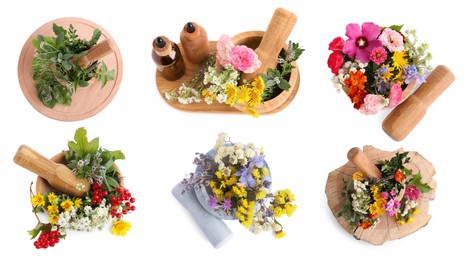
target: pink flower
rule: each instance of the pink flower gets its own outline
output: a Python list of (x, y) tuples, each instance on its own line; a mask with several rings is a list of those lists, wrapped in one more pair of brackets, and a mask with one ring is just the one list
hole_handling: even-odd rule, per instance
[(340, 52), (336, 51), (335, 51), (331, 53), (328, 59), (328, 66), (334, 74), (338, 74), (339, 70), (342, 66), (344, 60), (342, 55)]
[(216, 57), (218, 62), (221, 66), (225, 66), (228, 63), (230, 63), (230, 53), (234, 45), (229, 35), (225, 34), (220, 37), (220, 38), (217, 43), (217, 53)]
[(384, 62), (387, 58), (387, 54), (386, 50), (382, 47), (377, 47), (372, 50), (370, 56), (371, 60), (378, 65), (379, 65)]
[(236, 70), (241, 71), (245, 73), (251, 73), (258, 69), (262, 65), (256, 53), (250, 48), (246, 46), (242, 45), (237, 45), (232, 48), (230, 55), (230, 61), (233, 66)]
[(380, 193), (381, 198), (385, 199), (386, 200), (387, 200), (389, 196), (388, 192), (384, 191)]
[(346, 34), (349, 38), (345, 43), (343, 48), (343, 52), (348, 55), (349, 58), (353, 58), (355, 57), (362, 62), (366, 63), (370, 61), (370, 53), (374, 48), (382, 46), (382, 43), (377, 39), (380, 33), (380, 27), (372, 22), (363, 23), (361, 29), (358, 24), (348, 24), (346, 28)]
[(386, 99), (384, 98), (380, 95), (371, 94), (367, 94), (365, 98), (364, 99), (364, 104), (360, 107), (360, 111), (365, 114), (368, 115), (373, 115), (378, 113), (386, 104)]
[(337, 51), (342, 51), (343, 46), (344, 48), (345, 41), (344, 39), (340, 37), (335, 37), (329, 45), (329, 50), (336, 52)]
[(418, 199), (420, 194), (420, 191), (416, 188), (418, 187), (411, 185), (413, 186), (407, 186), (407, 187), (405, 191), (404, 196), (409, 199), (414, 201)]
[(391, 198), (384, 206), (384, 207), (390, 216), (394, 216), (396, 212), (396, 211), (400, 206), (400, 202), (395, 198)]
[(394, 83), (391, 88), (390, 91), (389, 99), (390, 99), (388, 106), (390, 108), (391, 108), (397, 105), (401, 102), (402, 98), (402, 89), (400, 84), (398, 83)]
[(404, 45), (403, 41), (404, 39), (402, 35), (398, 32), (389, 28), (385, 28), (381, 34), (378, 39), (382, 42), (382, 44), (386, 47), (392, 52), (402, 52), (404, 49)]

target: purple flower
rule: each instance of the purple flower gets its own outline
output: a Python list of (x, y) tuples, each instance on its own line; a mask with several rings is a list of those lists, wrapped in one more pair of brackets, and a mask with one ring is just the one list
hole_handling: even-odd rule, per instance
[(354, 23), (348, 24), (346, 28), (346, 34), (349, 38), (345, 43), (343, 50), (344, 53), (348, 55), (349, 58), (353, 58), (355, 57), (359, 60), (365, 63), (370, 62), (370, 54), (373, 49), (382, 46), (382, 44), (378, 37), (381, 31), (379, 26), (371, 22), (367, 22), (362, 24), (361, 29), (358, 24)]
[(214, 195), (210, 195), (209, 198), (208, 202), (210, 207), (212, 208), (212, 209), (217, 207), (217, 203), (218, 201), (216, 196)]
[(251, 168), (252, 169), (254, 165), (258, 168), (260, 168), (264, 167), (264, 157), (266, 156), (262, 155), (258, 155), (256, 156), (252, 158), (251, 157), (249, 168)]
[(386, 199), (387, 200), (389, 196), (388, 192), (384, 191), (380, 193), (381, 198)]
[(420, 192), (417, 188), (417, 187), (413, 185), (411, 186), (407, 186), (407, 187), (405, 191), (404, 196), (409, 199), (414, 201), (418, 199), (420, 194)]
[(396, 208), (397, 210), (400, 206), (400, 202), (395, 198), (391, 198), (384, 206), (384, 207), (390, 216), (394, 216), (396, 212)]
[(231, 210), (231, 199), (227, 198), (225, 198), (222, 204), (222, 208), (226, 211)]
[(249, 187), (251, 188), (255, 187), (256, 183), (256, 182), (251, 173), (252, 169), (246, 168), (244, 168), (241, 172), (237, 172), (235, 175), (239, 177), (239, 184), (240, 184), (245, 187)]
[(405, 82), (406, 84), (410, 84), (411, 82), (416, 81), (417, 84), (421, 84), (421, 83), (425, 82), (425, 80), (424, 76), (420, 75), (420, 74), (417, 70), (416, 66), (413, 64), (411, 65), (407, 65), (404, 69), (406, 76)]

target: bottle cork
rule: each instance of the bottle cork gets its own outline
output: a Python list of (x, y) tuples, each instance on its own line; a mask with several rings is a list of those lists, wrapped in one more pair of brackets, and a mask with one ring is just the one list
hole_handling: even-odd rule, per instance
[(171, 41), (165, 36), (158, 36), (153, 40), (152, 47), (153, 45), (152, 57), (156, 65), (158, 70), (161, 74), (163, 78), (173, 81), (178, 79), (183, 76), (186, 68), (181, 52), (178, 45)]
[(180, 41), (183, 48), (185, 57), (191, 62), (195, 64), (200, 64), (209, 54), (209, 46), (207, 33), (203, 27), (194, 22), (187, 22), (183, 28), (180, 34)]

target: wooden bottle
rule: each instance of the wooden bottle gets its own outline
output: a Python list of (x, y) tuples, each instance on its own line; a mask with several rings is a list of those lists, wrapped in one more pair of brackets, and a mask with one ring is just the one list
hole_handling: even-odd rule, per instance
[(152, 57), (157, 66), (158, 70), (164, 78), (171, 81), (176, 80), (183, 76), (186, 68), (181, 52), (178, 45), (171, 41), (165, 36), (159, 36), (154, 39), (152, 46), (153, 45)]
[(348, 160), (353, 163), (361, 173), (365, 174), (369, 178), (381, 178), (382, 174), (378, 167), (371, 162), (363, 151), (359, 148), (357, 147), (352, 148), (348, 151), (347, 156)]
[(424, 116), (427, 109), (455, 79), (454, 74), (445, 66), (439, 64), (431, 73), (423, 84), (417, 89), (413, 95), (409, 96), (406, 100), (391, 111), (382, 123), (382, 128), (386, 134), (388, 134), (394, 141), (401, 141), (411, 132)]
[(205, 29), (196, 23), (192, 22), (185, 23), (185, 25), (180, 34), (180, 42), (183, 48), (185, 57), (187, 58), (187, 60), (195, 64), (200, 64), (209, 54), (209, 46), (208, 37)]
[(25, 145), (21, 145), (18, 149), (14, 157), (14, 162), (17, 164), (47, 180), (50, 185), (57, 190), (65, 193), (74, 197), (82, 197), (90, 188), (90, 184), (86, 178), (80, 179), (77, 176), (72, 170), (65, 165), (57, 163), (45, 157), (29, 147)]
[(251, 73), (243, 73), (241, 76), (241, 81), (244, 79), (249, 82), (256, 78), (259, 73), (266, 73), (268, 68), (276, 68), (279, 54), (286, 42), (297, 20), (297, 16), (293, 13), (283, 8), (277, 8), (274, 13), (259, 45), (255, 50), (258, 57), (262, 64), (259, 69)]

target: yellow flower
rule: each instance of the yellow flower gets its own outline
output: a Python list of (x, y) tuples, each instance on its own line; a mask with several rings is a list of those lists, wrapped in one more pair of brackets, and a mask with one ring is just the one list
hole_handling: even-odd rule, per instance
[(31, 198), (31, 201), (33, 205), (33, 207), (40, 207), (45, 206), (45, 201), (43, 196), (39, 193), (37, 194)]
[(404, 51), (400, 52), (394, 52), (392, 59), (393, 61), (393, 67), (398, 69), (400, 70), (404, 69), (404, 68), (407, 64), (408, 63), (407, 58), (407, 53)]
[(244, 85), (240, 87), (238, 92), (237, 95), (237, 103), (245, 103), (249, 101), (250, 97), (250, 95), (251, 89)]
[(412, 213), (412, 214), (416, 215), (421, 213), (420, 209), (414, 209)]
[(47, 210), (50, 215), (54, 214), (59, 213), (59, 209), (57, 205), (49, 205), (47, 208)]
[(224, 92), (227, 96), (226, 104), (232, 106), (236, 103), (237, 89), (234, 85), (230, 84), (227, 84)]
[(54, 192), (52, 192), (48, 194), (48, 200), (50, 204), (55, 204), (54, 200), (57, 198), (57, 197)]
[(261, 103), (262, 99), (261, 92), (258, 90), (254, 88), (250, 90), (250, 100), (248, 101), (248, 105), (252, 107), (256, 107), (257, 106)]
[(387, 66), (389, 65), (384, 65), (384, 64), (380, 67), (383, 68), (387, 68), (386, 72), (385, 73), (381, 73), (381, 79), (385, 82), (386, 82), (390, 79), (391, 79), (393, 75), (392, 74), (393, 70), (394, 72), (394, 68), (392, 67)]
[(248, 114), (256, 118), (260, 117), (259, 116), (259, 115), (256, 109), (252, 107), (248, 107), (248, 106), (244, 108), (244, 111)]
[(262, 93), (264, 91), (265, 87), (265, 83), (262, 77), (260, 76), (259, 76), (251, 83), (252, 87), (260, 93)]
[(70, 211), (72, 208), (74, 204), (72, 201), (67, 199), (67, 200), (62, 201), (60, 205), (65, 211)]
[(398, 220), (395, 222), (401, 225), (405, 224), (405, 222), (401, 220)]
[(277, 231), (279, 232), (275, 232), (274, 237), (277, 238), (282, 238), (287, 234), (283, 231)]
[(111, 229), (112, 233), (117, 236), (125, 236), (127, 233), (131, 228), (131, 224), (128, 222), (126, 222), (121, 219), (117, 220), (119, 221), (113, 221), (113, 226)]
[(414, 220), (414, 218), (410, 217), (409, 217), (406, 222), (407, 223), (412, 223)]
[(265, 198), (267, 193), (266, 194), (266, 190), (263, 188), (257, 192), (256, 192), (255, 196), (256, 194), (256, 200), (259, 200)]
[(81, 206), (83, 203), (81, 198), (76, 198), (75, 200), (75, 204), (74, 202), (76, 208), (78, 209), (82, 207)]
[(285, 212), (286, 210), (285, 214), (289, 217), (296, 211), (297, 205), (287, 204), (285, 206)]
[(267, 167), (263, 167), (262, 170), (262, 175), (263, 177), (268, 176), (269, 176), (269, 171)]
[(54, 215), (50, 215), (49, 220), (50, 223), (53, 224), (57, 224), (59, 219), (59, 216), (55, 214)]
[(359, 172), (355, 172), (352, 177), (352, 179), (358, 181), (362, 181), (364, 180), (363, 175), (363, 173)]

